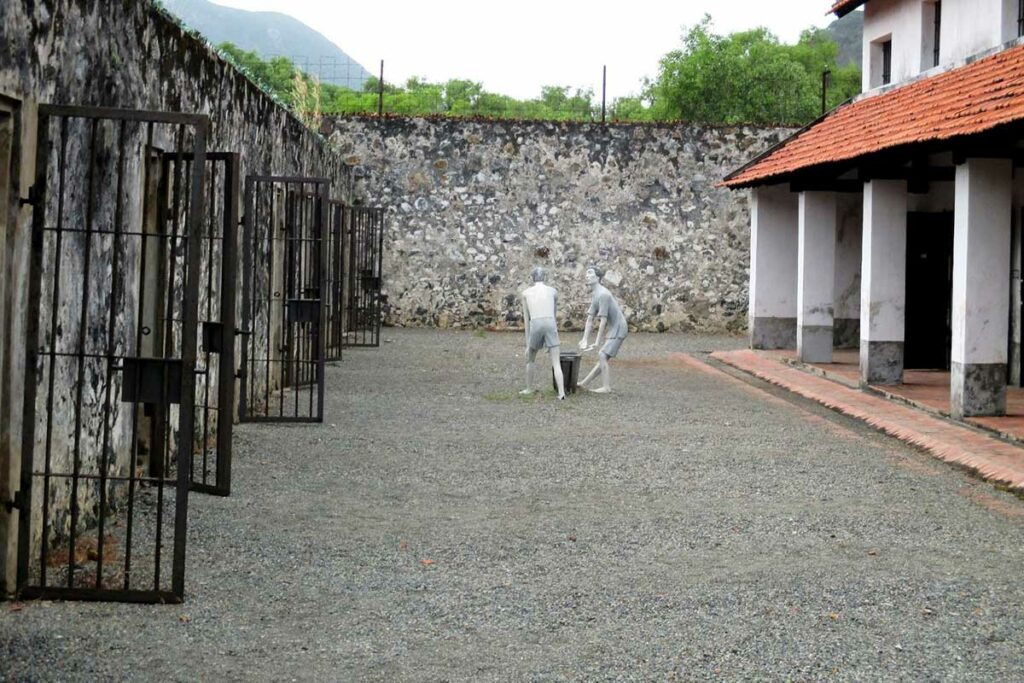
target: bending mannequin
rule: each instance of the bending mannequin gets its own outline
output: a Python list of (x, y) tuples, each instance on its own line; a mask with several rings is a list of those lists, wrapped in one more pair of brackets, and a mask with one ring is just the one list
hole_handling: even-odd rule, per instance
[[(628, 325), (626, 319), (614, 297), (601, 283), (605, 271), (593, 265), (586, 270), (586, 282), (590, 286), (593, 296), (585, 326), (583, 337), (579, 344), (580, 349), (585, 351), (598, 347), (603, 336), (605, 341), (598, 354), (598, 363), (578, 385), (589, 389), (588, 385), (600, 372), (601, 378), (601, 386), (590, 391), (597, 393), (607, 393), (611, 392), (608, 360), (616, 356), (624, 339), (628, 334)], [(589, 345), (589, 339), (595, 317), (599, 320), (599, 326), (593, 346)]]
[(542, 348), (547, 348), (555, 377), (559, 400), (564, 400), (565, 396), (563, 375), (560, 360), (560, 341), (558, 335), (555, 316), (557, 304), (557, 290), (543, 283), (546, 277), (545, 270), (535, 267), (530, 276), (534, 284), (521, 293), (525, 325), (527, 362), (526, 367), (526, 388), (519, 393), (526, 395), (533, 393), (532, 386), (536, 364), (536, 354)]

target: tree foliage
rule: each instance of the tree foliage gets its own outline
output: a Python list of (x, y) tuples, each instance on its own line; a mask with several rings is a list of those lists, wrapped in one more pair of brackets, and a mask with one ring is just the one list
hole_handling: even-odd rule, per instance
[[(609, 105), (608, 116), (611, 120), (633, 121), (682, 120), (707, 123), (805, 124), (820, 115), (822, 71), (832, 72), (827, 104), (830, 109), (860, 92), (860, 69), (853, 65), (837, 66), (838, 46), (825, 29), (805, 30), (795, 45), (784, 44), (764, 27), (723, 36), (714, 32), (708, 15), (700, 23), (683, 31), (681, 48), (662, 57), (656, 79), (646, 81), (640, 95), (617, 99)], [(385, 82), (383, 100), (385, 113), (532, 119), (593, 121), (600, 119), (600, 106), (592, 90), (549, 85), (542, 87), (538, 98), (522, 100), (486, 91), (481, 83), (458, 78), (436, 83), (414, 76), (401, 85)], [(359, 90), (316, 81), (283, 56), (266, 60), (226, 42), (218, 47), (222, 54), (305, 119), (315, 104), (315, 114), (377, 113), (380, 102), (380, 81), (371, 76)]]
[[(595, 106), (593, 90), (575, 89), (565, 86), (543, 86), (539, 98), (522, 100), (486, 91), (481, 83), (460, 79), (452, 79), (442, 83), (432, 83), (414, 75), (402, 85), (384, 82), (384, 110), (388, 113), (416, 115), (437, 115), (519, 118), (559, 120), (592, 120), (600, 114), (599, 104)], [(256, 53), (243, 50), (231, 43), (223, 43), (217, 47), (222, 55), (238, 67), (270, 93), (293, 108), (301, 117), (307, 113), (304, 108), (314, 101), (318, 103), (318, 113), (376, 113), (379, 106), (380, 82), (377, 77), (368, 78), (360, 91), (328, 83), (318, 83), (309, 75), (301, 73), (291, 61), (281, 56), (264, 61)]]
[(855, 66), (837, 67), (838, 46), (823, 29), (805, 30), (795, 45), (783, 44), (768, 29), (760, 28), (723, 36), (712, 31), (710, 16), (705, 16), (700, 23), (684, 31), (681, 49), (672, 51), (660, 60), (658, 77), (646, 85), (642, 98), (647, 118), (655, 119), (676, 119), (718, 123), (752, 122), (757, 123), (805, 124), (820, 115), (822, 72), (831, 71), (831, 84), (828, 92), (827, 107), (831, 108), (857, 94), (860, 88), (860, 70)]

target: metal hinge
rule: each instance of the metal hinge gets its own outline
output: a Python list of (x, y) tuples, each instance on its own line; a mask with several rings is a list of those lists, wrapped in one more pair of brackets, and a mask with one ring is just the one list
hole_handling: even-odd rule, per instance
[(24, 508), (25, 503), (23, 493), (20, 490), (13, 493), (13, 500), (8, 501), (4, 501), (4, 507), (9, 514), (16, 509), (20, 511), (25, 509)]
[(37, 182), (29, 188), (28, 197), (19, 198), (19, 202), (20, 206), (30, 205), (34, 206), (39, 202), (42, 192), (41, 187)]

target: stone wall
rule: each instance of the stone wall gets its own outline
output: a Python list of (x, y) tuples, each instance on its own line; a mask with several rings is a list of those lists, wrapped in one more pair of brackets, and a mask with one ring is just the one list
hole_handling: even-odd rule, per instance
[[(208, 115), (212, 121), (207, 150), (241, 153), (241, 174), (315, 175), (332, 178), (334, 196), (348, 196), (348, 169), (318, 136), (148, 0), (15, 0), (0, 3), (0, 96), (0, 125), (0, 200), (0, 374), (0, 500), (8, 501), (17, 487), (20, 466), (29, 239), (32, 209), (17, 201), (27, 196), (35, 174), (36, 107), (39, 102), (198, 113)], [(83, 472), (98, 469), (101, 437), (109, 438), (113, 455), (107, 461), (108, 475), (124, 475), (132, 465), (128, 447), (117, 448), (130, 440), (130, 411), (115, 412), (106, 437), (97, 410), (106, 382), (120, 382), (116, 372), (112, 379), (102, 362), (85, 367), (82, 429), (75, 429), (75, 411), (67, 401), (80, 388), (75, 367), (55, 370), (55, 394), (60, 402), (53, 419), (54, 469), (67, 471), (72, 441), (80, 437)], [(66, 197), (77, 199), (64, 207), (68, 219), (85, 223), (87, 164), (74, 143), (69, 148)], [(16, 518), (0, 506), (0, 594), (12, 586)], [(61, 291), (76, 292), (82, 290), (84, 242), (72, 244), (70, 236), (60, 280)], [(107, 298), (90, 301), (87, 347), (102, 348), (105, 329)], [(141, 230), (144, 184), (140, 181), (125, 185), (122, 199), (126, 220)], [(83, 525), (97, 514), (97, 486), (83, 486), (79, 492)], [(95, 246), (90, 271), (96, 279), (111, 271), (112, 248)], [(131, 139), (126, 166), (131, 175), (140, 179), (144, 145)], [(81, 304), (70, 303), (60, 315), (73, 323), (59, 328), (56, 334), (76, 334)], [(68, 491), (55, 486), (50, 499), (51, 511), (66, 511), (70, 507)], [(109, 205), (98, 200), (92, 210), (96, 220), (109, 220)], [(51, 530), (56, 538), (68, 532), (67, 517)], [(113, 304), (130, 311), (136, 303), (124, 297)], [(165, 136), (154, 144), (172, 150), (173, 138)], [(2, 107), (11, 102), (15, 115), (6, 115)], [(138, 252), (125, 251), (122, 258), (138, 259)], [(99, 129), (109, 142), (114, 130)], [(114, 194), (100, 183), (98, 193)], [(134, 283), (129, 279), (123, 289), (131, 292)], [(43, 437), (36, 429), (37, 451)], [(38, 488), (33, 494), (37, 505), (41, 497)], [(119, 385), (109, 391), (117, 397)], [(55, 333), (44, 326), (43, 335)]]
[(387, 321), (398, 325), (515, 327), (522, 324), (517, 294), (525, 285), (535, 264), (549, 268), (549, 283), (561, 290), (561, 327), (578, 329), (584, 321), (588, 296), (582, 277), (587, 264), (596, 263), (608, 270), (607, 283), (623, 302), (632, 328), (646, 330), (742, 330), (746, 324), (749, 253), (748, 195), (716, 187), (723, 176), (789, 134), (788, 130), (751, 127), (482, 121), (407, 118), (377, 119), (341, 117), (325, 121), (324, 132), (355, 172), (355, 197), (389, 207), (384, 282), (389, 302)]

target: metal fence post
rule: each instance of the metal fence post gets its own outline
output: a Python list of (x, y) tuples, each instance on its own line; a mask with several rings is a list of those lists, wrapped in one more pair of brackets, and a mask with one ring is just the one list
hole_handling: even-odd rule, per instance
[(380, 65), (380, 74), (378, 86), (379, 90), (378, 116), (382, 118), (383, 112), (384, 81), (384, 60), (381, 60)]
[(827, 111), (827, 94), (830, 81), (831, 71), (826, 68), (822, 73), (821, 100), (821, 114), (824, 115)]
[(606, 97), (607, 75), (607, 67), (603, 65), (602, 82), (602, 94), (601, 117), (602, 124), (606, 123)]

